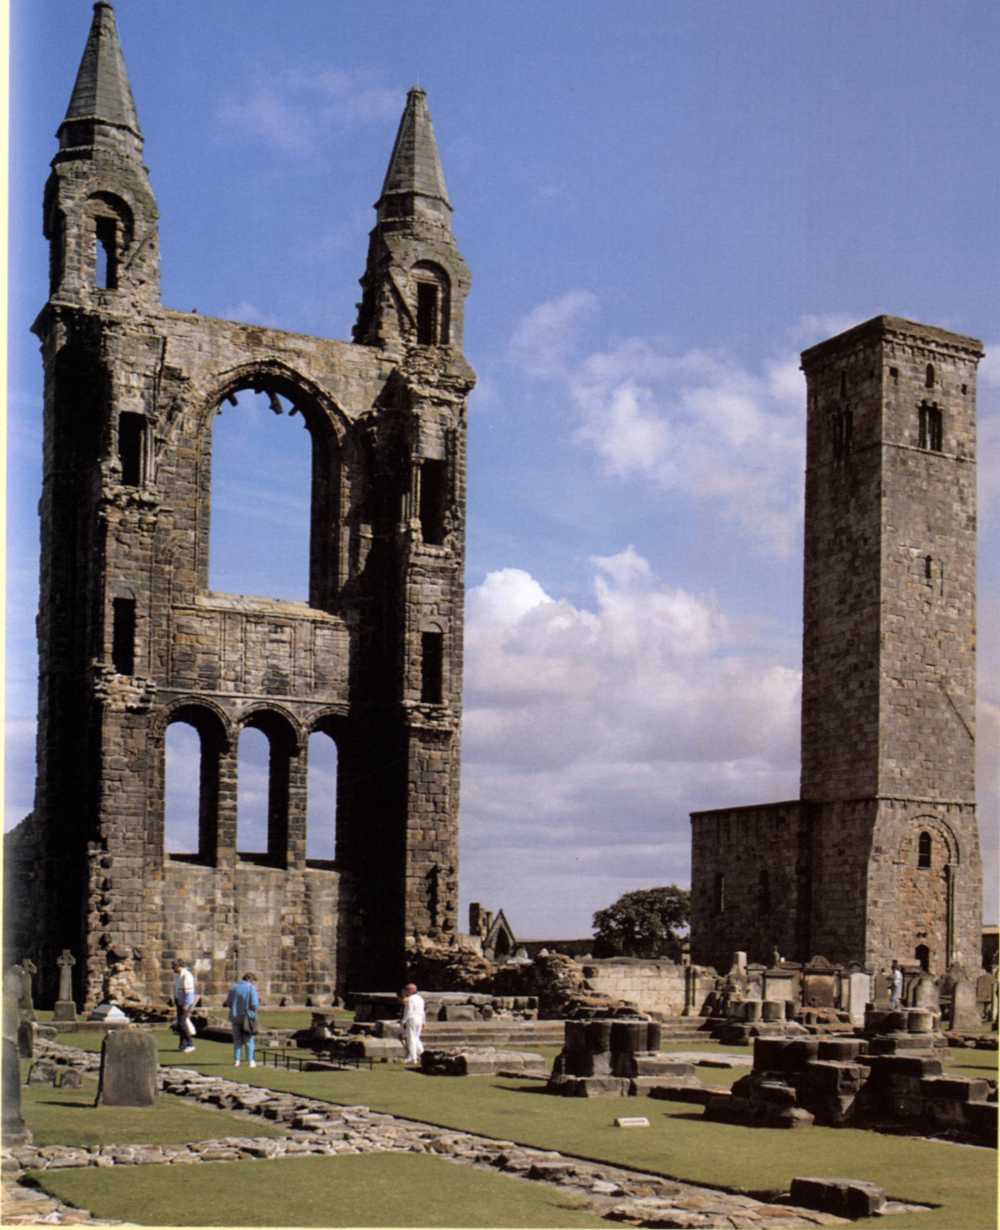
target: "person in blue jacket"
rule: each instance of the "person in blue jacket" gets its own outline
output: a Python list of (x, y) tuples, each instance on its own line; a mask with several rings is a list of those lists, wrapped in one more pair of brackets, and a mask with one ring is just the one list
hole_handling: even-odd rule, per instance
[(249, 972), (230, 988), (225, 1003), (228, 1008), (232, 1027), (234, 1051), (234, 1066), (240, 1067), (242, 1051), (245, 1044), (249, 1068), (255, 1067), (255, 1041), (257, 1012), (259, 1008), (259, 994), (256, 986), (257, 980), (256, 974)]

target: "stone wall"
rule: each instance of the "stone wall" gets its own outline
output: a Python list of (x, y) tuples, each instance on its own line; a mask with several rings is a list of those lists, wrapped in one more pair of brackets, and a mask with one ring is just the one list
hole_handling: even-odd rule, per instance
[(807, 959), (808, 937), (803, 933), (808, 920), (810, 837), (807, 810), (797, 801), (769, 805), (693, 813), (692, 818), (692, 894), (691, 953), (693, 962), (728, 970), (733, 951), (746, 951), (750, 960), (769, 964), (775, 947), (786, 958)]
[(705, 1000), (715, 987), (715, 971), (704, 972), (696, 968), (653, 959), (613, 958), (582, 962), (582, 971), (587, 987), (614, 1000), (623, 1000), (636, 1006), (641, 1012), (675, 1016), (700, 1013)]

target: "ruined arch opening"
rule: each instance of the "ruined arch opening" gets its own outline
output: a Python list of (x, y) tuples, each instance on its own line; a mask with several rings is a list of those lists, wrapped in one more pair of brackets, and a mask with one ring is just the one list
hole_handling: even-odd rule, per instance
[(343, 469), (338, 439), (329, 414), (287, 376), (266, 372), (236, 382), (218, 401), (205, 434), (200, 499), (204, 529), (201, 546), (203, 587), (218, 592), (298, 601), (328, 610), (343, 582), (345, 570), (341, 538)]
[(226, 746), (225, 734), (218, 719), (211, 713), (196, 706), (185, 706), (171, 714), (164, 736), (163, 794), (164, 799), (163, 830), (165, 851), (169, 858), (214, 865), (218, 844), (219, 787), (221, 759)]
[(292, 786), (298, 764), (298, 748), (294, 733), (284, 718), (270, 711), (259, 711), (251, 714), (244, 722), (240, 732), (237, 749), (237, 811), (236, 842), (237, 854), (244, 861), (283, 867), (288, 866), (292, 825)]
[(321, 727), (310, 734), (307, 784), (308, 798), (306, 825), (306, 858), (309, 863), (322, 865), (332, 863), (336, 858), (338, 807), (338, 779), (340, 754), (336, 738), (331, 730)]

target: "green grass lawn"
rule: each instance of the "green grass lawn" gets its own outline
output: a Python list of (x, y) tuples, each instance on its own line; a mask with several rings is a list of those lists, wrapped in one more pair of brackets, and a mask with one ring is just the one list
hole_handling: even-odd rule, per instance
[(293, 1158), (264, 1162), (208, 1163), (187, 1167), (146, 1166), (107, 1170), (47, 1171), (35, 1176), (49, 1193), (103, 1217), (149, 1225), (378, 1227), (605, 1227), (609, 1224), (579, 1206), (579, 1199), (546, 1185), (520, 1182), (488, 1171), (457, 1165), (432, 1156), (405, 1154), (372, 1154), (334, 1158)]
[[(927, 1214), (893, 1217), (891, 1230), (992, 1230), (995, 1225), (996, 1153), (991, 1150), (848, 1129), (813, 1128), (792, 1132), (775, 1129), (750, 1129), (705, 1121), (698, 1106), (641, 1099), (567, 1099), (544, 1094), (540, 1083), (492, 1077), (432, 1078), (396, 1065), (382, 1064), (371, 1070), (304, 1073), (269, 1068), (239, 1069), (240, 1080), (342, 1104), (362, 1104), (378, 1110), (453, 1128), (651, 1171), (694, 1182), (756, 1193), (786, 1191), (795, 1175), (846, 1176), (875, 1181), (896, 1199), (942, 1206)], [(161, 1063), (193, 1067), (208, 1074), (235, 1076), (230, 1046), (199, 1040), (194, 1055), (178, 1054), (175, 1037), (163, 1029), (157, 1032)], [(996, 1052), (951, 1050), (942, 1055), (948, 1071), (965, 1076), (995, 1074)], [(612, 1126), (615, 1114), (647, 1114), (651, 1127), (626, 1133)], [(695, 1069), (705, 1083), (728, 1085), (746, 1069)], [(74, 1035), (73, 1042), (100, 1046), (100, 1037), (91, 1033)], [(464, 1217), (457, 1225), (512, 1224), (495, 1220), (468, 1220)], [(296, 1209), (285, 1218), (296, 1224), (312, 1224)], [(264, 1134), (253, 1121), (238, 1134)], [(708, 1043), (698, 1050), (731, 1053), (727, 1048)]]
[(81, 1089), (35, 1085), (22, 1087), (22, 1110), (36, 1145), (43, 1146), (55, 1144), (86, 1147), (108, 1144), (173, 1144), (231, 1136), (279, 1136), (285, 1134), (263, 1119), (242, 1117), (197, 1106), (184, 1099), (162, 1094), (152, 1108), (95, 1107), (96, 1081), (86, 1081)]

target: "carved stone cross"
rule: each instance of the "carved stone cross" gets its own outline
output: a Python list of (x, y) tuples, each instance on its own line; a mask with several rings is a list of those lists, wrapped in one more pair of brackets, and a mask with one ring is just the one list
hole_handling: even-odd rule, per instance
[(72, 968), (76, 965), (76, 960), (68, 949), (64, 949), (57, 960), (57, 964), (60, 970), (59, 997), (60, 1001), (72, 1001), (73, 997), (72, 984)]

